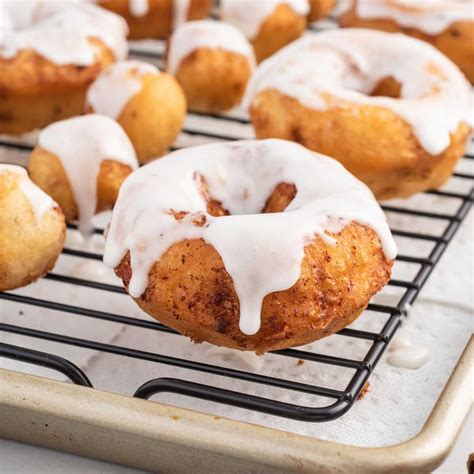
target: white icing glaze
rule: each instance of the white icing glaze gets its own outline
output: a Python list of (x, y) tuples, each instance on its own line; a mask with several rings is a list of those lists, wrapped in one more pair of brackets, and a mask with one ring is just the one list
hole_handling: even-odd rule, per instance
[[(403, 35), (363, 29), (345, 29), (327, 31), (299, 39), (281, 50), (258, 67), (248, 86), (244, 102), (248, 107), (259, 91), (275, 89), (290, 97), (297, 99), (301, 104), (311, 109), (324, 110), (333, 107), (350, 107), (352, 102), (390, 109), (410, 125), (421, 146), (432, 155), (440, 154), (450, 143), (450, 133), (455, 131), (461, 122), (468, 122), (470, 113), (470, 85), (458, 68), (447, 58), (428, 43)], [(381, 80), (391, 76), (401, 83), (401, 98), (375, 97), (369, 95)]]
[(123, 163), (134, 169), (138, 167), (136, 155), (130, 140), (117, 122), (105, 116), (91, 114), (54, 123), (42, 130), (39, 136), (38, 145), (43, 149), (55, 155), (59, 158), (68, 177), (79, 213), (79, 230), (86, 235), (91, 232), (91, 221), (97, 206), (97, 179), (101, 162), (107, 159)]
[[(178, 27), (187, 21), (190, 4), (191, 0), (172, 0), (172, 28), (174, 29)], [(136, 17), (142, 17), (147, 15), (150, 9), (149, 0), (129, 0), (129, 10), (132, 15)]]
[(37, 223), (40, 222), (44, 214), (57, 206), (53, 199), (32, 182), (24, 168), (14, 165), (0, 164), (0, 174), (10, 172), (19, 175), (19, 187), (28, 200), (35, 215)]
[(391, 352), (387, 358), (387, 362), (391, 365), (397, 367), (411, 369), (418, 369), (428, 361), (431, 357), (430, 351), (426, 348), (422, 347), (410, 346), (408, 347), (400, 348)]
[[(180, 150), (141, 168), (128, 177), (121, 188), (106, 240), (104, 264), (115, 268), (130, 250), (132, 274), (128, 290), (133, 297), (140, 297), (147, 287), (149, 269), (173, 244), (188, 239), (203, 239), (216, 249), (233, 281), (240, 303), (240, 328), (244, 334), (255, 334), (259, 329), (262, 300), (268, 293), (289, 289), (299, 279), (305, 246), (318, 236), (331, 245), (336, 241), (325, 232), (338, 232), (351, 220), (370, 226), (379, 235), (386, 257), (393, 259), (396, 254), (396, 248), (384, 215), (368, 188), (352, 176), (335, 160), (315, 153), (295, 143), (281, 140), (249, 141), (219, 143)], [(283, 213), (260, 214), (268, 197), (276, 186), (281, 182), (294, 183), (298, 193)], [(214, 218), (207, 213), (207, 205), (199, 190), (199, 175), (205, 179), (211, 196), (219, 201), (233, 215)], [(170, 210), (188, 212), (183, 219), (177, 221)], [(205, 220), (204, 226), (195, 225), (198, 220)]]
[(255, 65), (255, 58), (252, 46), (244, 35), (237, 29), (226, 23), (207, 20), (187, 22), (176, 29), (172, 36), (168, 53), (167, 69), (170, 74), (176, 74), (182, 60), (195, 50), (201, 48), (212, 48), (221, 49), (239, 54), (247, 57), (252, 67)]
[(106, 68), (91, 85), (87, 91), (86, 100), (86, 106), (91, 105), (95, 113), (106, 115), (115, 119), (119, 117), (123, 109), (132, 98), (142, 89), (142, 83), (141, 78), (146, 75), (155, 75), (159, 74), (159, 70), (155, 65), (141, 61), (131, 60), (113, 64)]
[(243, 32), (247, 38), (252, 39), (257, 36), (263, 23), (273, 13), (277, 6), (281, 4), (289, 6), (297, 15), (306, 16), (310, 13), (310, 6), (308, 0), (221, 0), (221, 7), (220, 11), (222, 20), (233, 25)]
[(397, 334), (390, 343), (388, 350), (389, 352), (394, 351), (411, 347), (413, 347), (413, 345), (410, 339), (402, 334)]
[(190, 8), (191, 0), (173, 0), (173, 10), (172, 29), (175, 29), (186, 22), (188, 18), (189, 8)]
[(104, 282), (105, 281), (109, 281), (113, 279), (113, 276), (111, 272), (108, 268), (104, 266), (102, 262), (94, 260), (84, 260), (76, 265), (72, 270), (72, 276), (80, 279), (98, 281)]
[(136, 17), (142, 17), (146, 15), (148, 13), (149, 9), (149, 1), (147, 0), (129, 0), (129, 10), (132, 15)]
[(117, 60), (125, 59), (127, 55), (127, 45), (126, 41), (127, 27), (125, 21), (117, 15), (94, 5), (87, 4), (56, 2), (41, 2), (37, 0), (30, 0), (26, 2), (12, 2), (1, 0), (0, 15), (9, 16), (7, 23), (13, 24), (13, 29), (4, 29), (0, 38), (0, 57), (12, 58), (22, 49), (31, 49), (57, 65), (73, 64), (87, 66), (93, 63), (96, 55), (96, 47), (90, 42), (90, 38), (96, 38), (102, 41), (114, 54)]
[(458, 21), (474, 21), (474, 1), (469, 0), (378, 0), (356, 0), (356, 13), (358, 17), (365, 19), (392, 19), (401, 26), (415, 28), (429, 35), (436, 35), (446, 30), (449, 26)]

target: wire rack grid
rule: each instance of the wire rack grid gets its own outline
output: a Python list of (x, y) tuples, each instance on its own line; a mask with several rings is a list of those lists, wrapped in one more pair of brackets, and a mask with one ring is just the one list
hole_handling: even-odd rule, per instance
[[(0, 331), (26, 337), (24, 346), (0, 343), (0, 356), (47, 368), (61, 373), (75, 384), (94, 387), (88, 374), (67, 358), (53, 353), (33, 349), (35, 341), (41, 340), (77, 348), (183, 369), (195, 374), (207, 374), (204, 383), (178, 377), (157, 377), (129, 390), (129, 394), (142, 398), (149, 398), (154, 394), (172, 393), (307, 422), (327, 421), (339, 417), (350, 409), (358, 398), (381, 357), (427, 280), (472, 206), (474, 175), (463, 166), (452, 177), (457, 183), (454, 190), (434, 190), (423, 193), (417, 202), (391, 204), (382, 206), (388, 214), (442, 224), (438, 234), (392, 228), (393, 236), (403, 239), (415, 248), (420, 241), (429, 244), (428, 253), (402, 253), (398, 255), (396, 265), (406, 265), (412, 269), (410, 278), (393, 278), (387, 286), (401, 291), (393, 304), (370, 303), (362, 318), (386, 318), (378, 331), (371, 331), (348, 327), (337, 333), (346, 340), (364, 340), (369, 345), (362, 357), (352, 358), (305, 348), (281, 350), (270, 354), (276, 357), (320, 364), (318, 367), (337, 367), (349, 373), (348, 382), (343, 388), (302, 381), (291, 377), (278, 377), (262, 374), (254, 370), (242, 370), (157, 351), (148, 351), (95, 340), (64, 331), (52, 331), (0, 321)], [(54, 311), (154, 332), (158, 341), (161, 334), (177, 334), (171, 329), (150, 319), (140, 319), (102, 310), (96, 307), (57, 301), (52, 298), (12, 291), (0, 294), (0, 299), (21, 307), (25, 305), (43, 308), (45, 319)], [(192, 144), (248, 138), (252, 135), (248, 117), (237, 114), (221, 116), (190, 113), (182, 133), (173, 150)], [(101, 298), (100, 292), (123, 294), (125, 290), (120, 286), (54, 272), (43, 277), (55, 286), (51, 293), (61, 293), (64, 284), (95, 290), (97, 301)], [(30, 144), (3, 138), (0, 142), (0, 151), (12, 162), (23, 162), (32, 148)], [(163, 44), (131, 46), (132, 56), (162, 65)], [(260, 396), (248, 391), (234, 390), (220, 386), (223, 379), (247, 382), (248, 386), (270, 387), (278, 390), (271, 396)], [(65, 246), (63, 256), (89, 261), (101, 261), (101, 253)], [(319, 400), (314, 406), (291, 403), (288, 395), (296, 392), (307, 394), (310, 400)], [(440, 201), (449, 202), (449, 212), (437, 212)], [(461, 161), (469, 167), (474, 157), (468, 154)], [(68, 233), (76, 230), (75, 225), (69, 225)], [(95, 229), (96, 235), (103, 232), (99, 229)]]

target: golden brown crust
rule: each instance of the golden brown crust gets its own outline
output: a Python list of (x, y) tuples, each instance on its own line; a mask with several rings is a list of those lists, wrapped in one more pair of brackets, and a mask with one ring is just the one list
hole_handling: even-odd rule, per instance
[(308, 19), (311, 22), (313, 22), (326, 18), (334, 7), (336, 3), (336, 0), (309, 0), (310, 6), (310, 13)]
[(136, 151), (139, 162), (143, 164), (166, 153), (181, 130), (185, 119), (187, 106), (185, 96), (179, 84), (175, 78), (164, 72), (157, 75), (146, 75), (141, 80), (143, 85), (141, 89), (127, 104), (122, 111), (117, 120), (129, 137)]
[[(72, 222), (78, 219), (78, 209), (69, 180), (60, 160), (57, 156), (37, 146), (32, 153), (28, 165), (28, 170), (31, 178), (39, 187), (53, 198), (61, 207), (68, 222)], [(112, 160), (103, 160), (100, 166), (99, 173), (97, 179), (97, 205), (96, 212), (100, 212), (111, 209), (115, 203), (120, 186), (132, 170), (128, 165)]]
[[(318, 237), (306, 247), (299, 280), (291, 289), (266, 295), (263, 303), (261, 327), (257, 335), (247, 336), (239, 330), (239, 303), (231, 278), (227, 272), (219, 255), (213, 247), (201, 240), (186, 241), (173, 245), (151, 269), (147, 291), (135, 301), (145, 311), (161, 322), (188, 336), (196, 342), (206, 341), (221, 346), (261, 353), (305, 344), (338, 331), (356, 319), (367, 305), (371, 297), (385, 285), (390, 277), (392, 262), (386, 259), (380, 247), (379, 239), (371, 229), (352, 222), (336, 236), (337, 246), (328, 246)], [(131, 276), (130, 260), (128, 255), (115, 270), (127, 287)]]
[[(165, 38), (171, 33), (173, 17), (173, 0), (148, 0), (149, 6), (148, 13), (140, 17), (133, 16), (129, 10), (129, 0), (102, 0), (98, 3), (102, 6), (124, 17), (129, 27), (130, 32), (129, 37), (133, 39), (158, 38)], [(210, 12), (212, 5), (212, 0), (191, 0), (188, 15), (188, 20), (198, 20), (206, 17)]]
[(412, 36), (430, 43), (441, 51), (453, 61), (463, 72), (471, 83), (474, 83), (474, 21), (458, 21), (449, 26), (446, 30), (435, 36), (431, 36), (417, 29), (403, 27), (397, 23), (392, 19), (362, 19), (357, 16), (354, 2), (349, 10), (340, 16), (339, 20), (341, 27), (356, 27), (377, 29), (389, 32), (402, 32), (407, 35)]
[(279, 4), (273, 13), (265, 21), (262, 25), (256, 37), (251, 40), (256, 56), (257, 62), (261, 62), (291, 42), (299, 38), (304, 31), (306, 27), (307, 22), (306, 18), (299, 15), (287, 5), (283, 4)]
[[(217, 345), (260, 353), (304, 344), (336, 332), (352, 322), (367, 305), (371, 297), (385, 285), (390, 277), (393, 262), (386, 259), (381, 249), (380, 242), (373, 230), (356, 223), (350, 223), (336, 236), (337, 246), (326, 245), (318, 236), (305, 248), (300, 277), (291, 289), (266, 295), (263, 303), (261, 328), (256, 335), (248, 336), (239, 330), (239, 301), (232, 282), (217, 251), (203, 240), (186, 240), (171, 246), (161, 259), (151, 267), (147, 290), (136, 302), (146, 312), (163, 323), (188, 336), (196, 342), (206, 341)], [(269, 197), (262, 212), (282, 212), (295, 196), (297, 190), (292, 183), (280, 183)], [(220, 204), (209, 196), (205, 180), (200, 179), (201, 193), (208, 203), (208, 212), (216, 216), (229, 214)], [(128, 254), (117, 267), (116, 272), (127, 288), (131, 277), (130, 258)], [(175, 219), (183, 218), (181, 213), (176, 213)]]
[(90, 42), (94, 45), (96, 57), (94, 63), (87, 67), (71, 65), (60, 66), (53, 63), (31, 50), (21, 50), (14, 58), (8, 59), (0, 58), (0, 133), (11, 134), (19, 134), (46, 126), (50, 123), (83, 113), (85, 93), (88, 86), (106, 66), (114, 62), (114, 55), (100, 40), (91, 38)]
[(5, 172), (0, 175), (0, 292), (24, 286), (36, 280), (52, 269), (63, 247), (66, 234), (66, 228), (63, 214), (60, 209), (56, 208), (46, 212), (38, 223), (29, 201), (18, 185), (19, 174), (12, 172)]
[(189, 109), (204, 112), (213, 112), (226, 111), (239, 104), (244, 94), (247, 83), (252, 73), (252, 67), (247, 57), (233, 52), (225, 51), (221, 49), (200, 48), (195, 50), (183, 59), (176, 73), (176, 77), (183, 89), (188, 103)]
[[(470, 127), (462, 122), (457, 131), (451, 134), (451, 144), (444, 152), (436, 156), (431, 156), (421, 147), (410, 126), (390, 110), (379, 107), (342, 102), (340, 107), (332, 107), (325, 110), (314, 110), (304, 107), (297, 100), (284, 95), (275, 90), (265, 90), (258, 94), (251, 107), (251, 117), (257, 138), (281, 138), (297, 142), (312, 150), (331, 156), (341, 162), (349, 171), (368, 185), (378, 199), (387, 199), (395, 197), (407, 197), (420, 191), (441, 186), (450, 176), (456, 163), (463, 154), (470, 131)], [(394, 94), (397, 86), (392, 80), (388, 80), (383, 88), (386, 95)], [(331, 96), (325, 99), (331, 102)]]

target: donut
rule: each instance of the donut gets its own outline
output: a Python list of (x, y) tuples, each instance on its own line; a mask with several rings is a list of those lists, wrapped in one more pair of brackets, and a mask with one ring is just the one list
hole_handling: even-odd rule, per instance
[(474, 84), (474, 0), (379, 0), (375, 2), (371, 0), (352, 0), (350, 7), (340, 16), (339, 21), (342, 27), (353, 27), (372, 28), (392, 32), (401, 32), (428, 42), (432, 44), (452, 60), (463, 72), (470, 81)]
[(212, 6), (212, 0), (99, 0), (98, 2), (101, 6), (110, 10), (120, 15), (125, 18), (129, 26), (131, 39), (160, 38), (165, 38), (176, 28), (188, 20), (196, 20), (204, 18), (208, 15)]
[(251, 119), (257, 138), (280, 138), (295, 141), (315, 151), (331, 156), (339, 161), (352, 173), (370, 187), (378, 199), (407, 197), (417, 192), (441, 186), (449, 177), (458, 159), (463, 155), (469, 134), (470, 86), (460, 70), (444, 55), (427, 43), (404, 35), (361, 29), (329, 30), (298, 40), (259, 66), (249, 84), (244, 102), (250, 109)]
[(186, 114), (186, 99), (182, 90), (175, 78), (168, 74), (162, 73), (153, 65), (139, 61), (126, 61), (113, 64), (103, 71), (88, 89), (86, 97), (86, 111), (108, 116), (118, 121), (129, 137), (134, 146), (140, 163), (145, 163), (164, 154), (175, 140), (182, 128)]
[(92, 230), (91, 219), (95, 213), (111, 209), (115, 203), (120, 186), (125, 179), (138, 165), (135, 152), (131, 143), (124, 131), (115, 121), (105, 116), (91, 114), (54, 123), (42, 130), (39, 136), (37, 145), (33, 150), (28, 163), (28, 171), (33, 182), (60, 204), (68, 222), (72, 222), (79, 219), (79, 230), (87, 236)]
[(182, 87), (187, 99), (188, 107), (192, 110), (207, 112), (216, 112), (225, 111), (239, 104), (243, 96), (247, 84), (255, 65), (255, 58), (252, 47), (244, 35), (233, 26), (220, 22), (204, 20), (185, 23), (174, 32), (170, 40), (167, 57), (167, 71), (175, 76)]
[(336, 332), (354, 320), (367, 305), (370, 298), (389, 281), (396, 249), (383, 213), (368, 188), (352, 176), (336, 161), (288, 141), (276, 140), (255, 141), (251, 140), (206, 145), (179, 150), (134, 172), (123, 184), (106, 238), (104, 261), (122, 279), (128, 292), (146, 313), (197, 342), (205, 341), (221, 346), (260, 353), (304, 344)]
[(0, 164), (0, 291), (10, 290), (30, 284), (52, 269), (63, 247), (66, 234), (66, 228), (63, 213), (54, 201), (30, 180), (24, 168), (19, 166)]
[(43, 2), (36, 0), (17, 2), (3, 0), (0, 4), (0, 17), (3, 18), (0, 33), (0, 133), (18, 135), (47, 125), (55, 121), (81, 114), (83, 110), (85, 93), (88, 86), (97, 76), (103, 68), (117, 60), (124, 59), (127, 54), (126, 32), (127, 28), (123, 19), (94, 5), (62, 2)]
[(329, 14), (336, 4), (336, 0), (309, 0), (310, 6), (310, 12), (308, 18), (308, 22), (315, 22), (322, 19), (326, 18)]
[(307, 16), (310, 11), (308, 0), (238, 0), (221, 0), (221, 20), (233, 25), (243, 32), (253, 45), (257, 61), (260, 62), (291, 42), (300, 37), (307, 25)]

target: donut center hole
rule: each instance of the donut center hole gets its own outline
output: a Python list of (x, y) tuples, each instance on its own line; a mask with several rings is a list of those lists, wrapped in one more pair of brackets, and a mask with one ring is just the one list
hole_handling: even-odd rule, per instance
[[(282, 182), (275, 187), (266, 201), (264, 207), (260, 211), (260, 213), (276, 213), (283, 212), (293, 200), (298, 192), (295, 184)], [(195, 178), (200, 194), (205, 200), (207, 204), (207, 212), (214, 217), (227, 216), (232, 214), (222, 205), (222, 203), (212, 197), (205, 179), (202, 175), (196, 175)]]
[(401, 87), (402, 87), (401, 83), (391, 76), (389, 76), (380, 80), (376, 85), (370, 95), (374, 97), (386, 97), (393, 98), (397, 99), (401, 97)]

